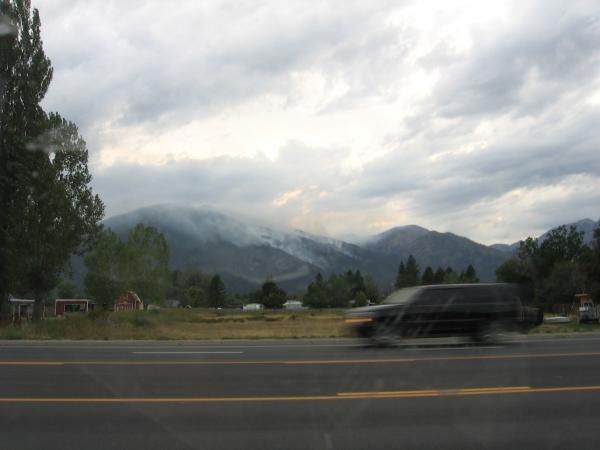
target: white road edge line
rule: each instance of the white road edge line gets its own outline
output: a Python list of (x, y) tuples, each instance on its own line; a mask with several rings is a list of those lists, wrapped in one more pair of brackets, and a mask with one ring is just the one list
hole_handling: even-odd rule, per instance
[(462, 350), (485, 349), (493, 349), (506, 348), (506, 346), (480, 346), (474, 347), (464, 346), (462, 347), (450, 347), (428, 348), (416, 348), (414, 349), (420, 351), (418, 352), (425, 351), (434, 351), (455, 350)]
[(243, 351), (135, 351), (131, 354), (243, 354)]

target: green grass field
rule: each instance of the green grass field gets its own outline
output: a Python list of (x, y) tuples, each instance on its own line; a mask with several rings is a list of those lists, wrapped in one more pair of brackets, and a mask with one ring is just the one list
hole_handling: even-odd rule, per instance
[[(249, 312), (226, 310), (192, 309), (162, 309), (158, 310), (129, 312), (97, 312), (86, 315), (75, 314), (65, 318), (50, 318), (39, 323), (25, 322), (14, 325), (10, 324), (0, 327), (0, 339), (32, 339), (49, 340), (58, 339), (81, 340), (118, 340), (183, 340), (297, 338), (334, 338), (351, 336), (350, 330), (344, 325), (344, 310), (284, 311), (263, 311)], [(600, 325), (573, 322), (566, 324), (544, 324), (531, 330), (528, 334), (567, 333), (580, 332), (600, 332)]]

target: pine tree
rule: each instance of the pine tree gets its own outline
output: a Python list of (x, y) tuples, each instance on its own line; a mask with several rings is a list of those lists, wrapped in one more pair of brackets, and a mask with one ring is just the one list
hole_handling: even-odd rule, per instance
[(421, 284), (424, 285), (428, 285), (435, 284), (435, 276), (433, 271), (431, 267), (427, 266), (424, 271), (422, 278)]
[(420, 269), (414, 256), (410, 254), (407, 260), (406, 269), (406, 286), (415, 286), (419, 284), (419, 275)]
[(434, 280), (435, 284), (440, 284), (444, 283), (445, 275), (445, 271), (440, 267), (439, 266), (434, 275)]
[(225, 306), (226, 298), (226, 291), (225, 286), (219, 275), (215, 274), (211, 280), (208, 293), (208, 302), (209, 306), (214, 308), (219, 307)]
[(475, 283), (479, 282), (475, 269), (471, 264), (469, 264), (463, 276), (461, 281), (463, 281), (467, 283)]
[(405, 283), (406, 269), (403, 260), (401, 260), (398, 270), (395, 282), (395, 288), (399, 289), (405, 287)]

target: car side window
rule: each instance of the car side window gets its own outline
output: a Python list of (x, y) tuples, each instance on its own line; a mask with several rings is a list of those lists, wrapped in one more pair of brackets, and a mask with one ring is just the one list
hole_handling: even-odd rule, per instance
[(457, 292), (456, 290), (444, 289), (430, 289), (423, 291), (416, 301), (414, 303), (415, 306), (432, 307), (438, 307), (445, 306), (456, 296)]
[(481, 287), (476, 287), (474, 288), (464, 289), (463, 293), (464, 295), (464, 300), (465, 304), (476, 305), (485, 305), (498, 302), (498, 294), (494, 290)]

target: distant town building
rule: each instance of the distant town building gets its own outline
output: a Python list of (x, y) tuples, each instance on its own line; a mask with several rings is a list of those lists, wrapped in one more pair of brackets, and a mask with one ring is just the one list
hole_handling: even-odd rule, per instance
[(87, 299), (55, 299), (54, 312), (55, 316), (62, 316), (68, 313), (75, 313), (77, 312), (86, 313), (93, 310), (95, 305), (94, 301)]
[(11, 297), (9, 299), (12, 320), (13, 322), (23, 320), (31, 320), (33, 316), (33, 309), (35, 301), (31, 299), (18, 299)]
[(126, 311), (143, 310), (143, 303), (136, 293), (132, 291), (128, 291), (120, 296), (115, 303), (114, 307), (114, 311)]
[(301, 310), (306, 308), (303, 306), (301, 301), (295, 300), (287, 300), (283, 305), (286, 310)]
[(263, 310), (265, 306), (259, 303), (250, 303), (243, 306), (243, 308), (244, 311), (252, 311)]

